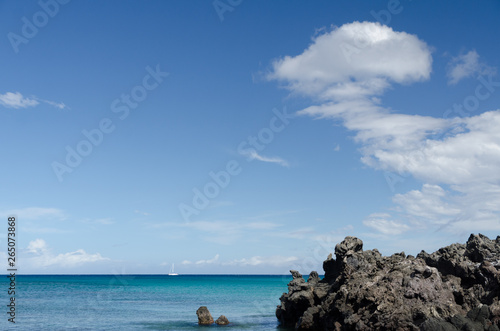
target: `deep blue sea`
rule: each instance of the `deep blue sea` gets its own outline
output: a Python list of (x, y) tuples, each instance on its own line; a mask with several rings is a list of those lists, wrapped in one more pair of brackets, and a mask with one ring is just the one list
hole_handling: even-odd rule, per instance
[(212, 326), (217, 329), (226, 328), (230, 330), (275, 330), (279, 328), (275, 313), (281, 294), (287, 291), (287, 283), (292, 279), (291, 275), (284, 276), (226, 275), (181, 275), (177, 276), (157, 275), (18, 275), (16, 279), (16, 311), (15, 326), (8, 321), (7, 306), (10, 296), (8, 295), (9, 279), (4, 276), (0, 282), (0, 296), (3, 309), (0, 330), (16, 329), (21, 330), (208, 330), (197, 325), (196, 310), (201, 306), (207, 306), (215, 320), (221, 315), (225, 315), (232, 324), (225, 326)]

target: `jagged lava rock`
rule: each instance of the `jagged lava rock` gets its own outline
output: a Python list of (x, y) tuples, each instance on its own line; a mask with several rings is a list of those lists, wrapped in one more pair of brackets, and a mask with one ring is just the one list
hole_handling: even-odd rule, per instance
[(198, 324), (201, 325), (209, 325), (214, 323), (214, 321), (207, 307), (205, 306), (201, 306), (196, 312), (196, 313), (198, 317)]
[(335, 247), (335, 260), (331, 253), (322, 265), (326, 276), (320, 281), (316, 271), (312, 271), (306, 283), (299, 271), (291, 271), (293, 278), (288, 285), (288, 292), (282, 295), (275, 314), (282, 325), (304, 330), (421, 330), (425, 331), (438, 330), (499, 330), (500, 318), (500, 236), (492, 240), (480, 234), (470, 236), (466, 244), (453, 244), (430, 254), (423, 251), (415, 257), (407, 256), (402, 252), (385, 258), (376, 249), (363, 251), (363, 241), (354, 237), (347, 237)]

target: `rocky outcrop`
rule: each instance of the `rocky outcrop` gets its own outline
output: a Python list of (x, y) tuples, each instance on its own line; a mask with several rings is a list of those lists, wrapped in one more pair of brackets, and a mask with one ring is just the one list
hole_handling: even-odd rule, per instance
[(215, 323), (218, 325), (226, 325), (230, 323), (226, 316), (222, 315), (214, 322), (213, 318), (212, 318), (211, 314), (206, 306), (201, 306), (196, 312), (196, 313), (198, 317), (198, 324), (201, 325), (210, 325)]
[(226, 316), (222, 315), (214, 322), (218, 325), (225, 325), (229, 324), (229, 321)]
[(201, 325), (209, 325), (214, 323), (214, 321), (207, 307), (205, 306), (201, 306), (196, 312), (196, 313), (198, 317), (198, 324)]
[(323, 279), (319, 279), (317, 272), (313, 271), (306, 282), (298, 271), (291, 270), (293, 278), (288, 285), (288, 293), (284, 293), (280, 299), (281, 303), (276, 310), (276, 316), (282, 325), (307, 330), (477, 330), (500, 331), (500, 236), (492, 240), (480, 234), (470, 236), (466, 244), (453, 244), (430, 254), (423, 251), (415, 257), (406, 256), (404, 252), (387, 257), (382, 256), (376, 249), (363, 251), (363, 241), (354, 237), (347, 237), (335, 247), (335, 260), (331, 253), (323, 264), (325, 275)]

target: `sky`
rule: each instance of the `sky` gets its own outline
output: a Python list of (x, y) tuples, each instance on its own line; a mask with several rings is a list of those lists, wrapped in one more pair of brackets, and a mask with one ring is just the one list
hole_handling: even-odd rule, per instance
[[(16, 216), (18, 272), (29, 274), (165, 274), (174, 266), (179, 274), (285, 274), (292, 268), (306, 274), (315, 269), (322, 273), (322, 262), (346, 235), (363, 239), (365, 249), (377, 248), (385, 255), (403, 251), (413, 255), (467, 239), (471, 233), (482, 233), (494, 239), (500, 232), (500, 46), (499, 1), (470, 2), (466, 1), (259, 1), (237, 0), (193, 1), (93, 1), (44, 0), (22, 2), (0, 1), (0, 218)], [(0, 231), (0, 257), (6, 261), (7, 221)]]

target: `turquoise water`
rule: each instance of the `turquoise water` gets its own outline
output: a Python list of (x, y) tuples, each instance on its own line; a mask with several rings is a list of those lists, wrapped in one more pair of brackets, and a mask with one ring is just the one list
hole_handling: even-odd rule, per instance
[(9, 302), (8, 287), (8, 279), (4, 276), (0, 283), (3, 312), (0, 329), (37, 330), (206, 330), (197, 324), (196, 310), (201, 306), (207, 306), (215, 320), (221, 315), (225, 315), (231, 323), (229, 326), (213, 326), (212, 328), (226, 327), (232, 330), (275, 330), (279, 328), (275, 315), (275, 310), (282, 293), (287, 291), (287, 283), (292, 279), (291, 275), (284, 276), (212, 275), (183, 275), (175, 276), (153, 275), (21, 275), (16, 278), (16, 326), (8, 322), (7, 306)]

